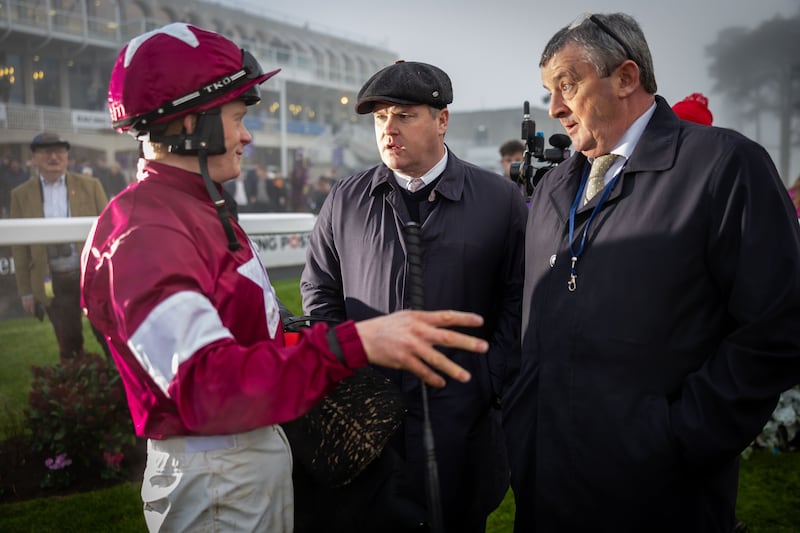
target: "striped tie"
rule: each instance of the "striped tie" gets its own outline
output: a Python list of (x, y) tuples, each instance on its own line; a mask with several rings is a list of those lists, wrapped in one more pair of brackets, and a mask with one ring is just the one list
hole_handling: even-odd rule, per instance
[(592, 164), (586, 188), (585, 199), (586, 204), (599, 192), (605, 187), (605, 183), (604, 179), (606, 174), (618, 156), (614, 154), (606, 154), (595, 158)]
[(417, 191), (419, 189), (424, 186), (424, 181), (420, 178), (414, 178), (409, 181), (409, 182), (407, 187), (409, 191), (413, 193)]

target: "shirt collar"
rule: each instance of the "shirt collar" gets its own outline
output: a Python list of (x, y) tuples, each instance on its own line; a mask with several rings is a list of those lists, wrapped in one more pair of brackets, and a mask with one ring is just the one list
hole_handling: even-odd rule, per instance
[[(420, 176), (426, 186), (436, 179), (444, 170), (446, 166), (448, 157), (448, 151), (445, 144), (445, 151), (443, 157), (428, 171), (424, 175)], [(402, 187), (407, 189), (408, 182), (413, 179), (411, 176), (405, 175), (394, 170), (393, 172), (396, 182)]]
[(629, 159), (642, 135), (647, 125), (655, 112), (656, 106), (655, 101), (640, 117), (636, 119), (630, 127), (626, 131), (621, 138), (619, 143), (609, 152), (622, 157), (625, 160)]
[(58, 179), (51, 183), (48, 181), (40, 174), (39, 177), (40, 181), (43, 186), (65, 186), (65, 174), (62, 174)]

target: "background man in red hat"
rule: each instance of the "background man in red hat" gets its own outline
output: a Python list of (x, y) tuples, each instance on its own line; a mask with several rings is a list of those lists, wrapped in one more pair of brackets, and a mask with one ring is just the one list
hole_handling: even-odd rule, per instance
[(704, 125), (711, 126), (713, 122), (713, 115), (708, 106), (708, 98), (701, 93), (693, 93), (672, 106), (673, 111), (682, 119)]

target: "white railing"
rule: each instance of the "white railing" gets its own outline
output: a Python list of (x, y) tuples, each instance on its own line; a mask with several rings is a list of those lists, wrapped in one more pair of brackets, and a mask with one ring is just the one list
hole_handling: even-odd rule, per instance
[[(305, 254), (309, 237), (315, 221), (314, 215), (307, 213), (246, 213), (239, 216), (240, 224), (254, 242), (266, 267), (276, 267), (301, 265), (305, 263)], [(34, 218), (12, 219), (0, 219), (0, 246), (84, 241), (87, 237), (96, 217), (73, 217), (60, 219)]]

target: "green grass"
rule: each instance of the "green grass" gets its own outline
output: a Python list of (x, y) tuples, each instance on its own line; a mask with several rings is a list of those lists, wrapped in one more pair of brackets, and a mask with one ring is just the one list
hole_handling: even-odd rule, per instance
[[(145, 530), (138, 483), (125, 483), (112, 488), (93, 492), (0, 505), (0, 532), (37, 532), (89, 533), (94, 532), (139, 533)], [(800, 533), (800, 453), (783, 453), (775, 455), (760, 449), (742, 462), (737, 517), (748, 525), (747, 533)], [(31, 379), (30, 366), (58, 362), (58, 351), (51, 324), (30, 318), (0, 321), (0, 343), (4, 353), (0, 368), (0, 408), (19, 413), (25, 407)], [(508, 533), (512, 532), (515, 504), (513, 494), (509, 491), (501, 505), (489, 518), (486, 533)], [(274, 282), (279, 299), (292, 311), (299, 314), (301, 306), (297, 279)], [(86, 322), (85, 335), (87, 350), (101, 352)], [(4, 427), (0, 423), (0, 439)]]
[[(0, 531), (19, 532), (45, 532), (82, 533), (99, 532), (132, 533), (145, 531), (138, 483), (126, 483), (109, 489), (63, 497), (35, 500), (14, 504), (0, 505)], [(761, 449), (753, 453), (742, 465), (737, 515), (748, 527), (747, 533), (800, 533), (800, 453), (786, 453), (775, 455)], [(501, 505), (488, 519), (486, 533), (511, 533), (513, 529), (514, 495), (509, 491)]]
[(514, 497), (513, 492), (509, 490), (498, 508), (488, 517), (487, 522), (486, 533), (511, 533), (513, 530), (513, 526), (515, 507)]
[(737, 505), (737, 517), (749, 526), (747, 533), (800, 533), (800, 451), (774, 454), (766, 450), (757, 450), (746, 460), (742, 460), (742, 466), (740, 471), (739, 490)]
[(108, 489), (60, 497), (32, 500), (20, 503), (0, 505), (0, 531), (42, 533), (50, 532), (73, 533), (111, 532), (116, 533), (140, 533), (146, 530), (139, 491), (140, 483), (124, 483)]
[[(52, 326), (47, 318), (41, 322), (32, 317), (0, 321), (0, 344), (3, 354), (0, 366), (0, 422), (5, 413), (21, 413), (28, 401), (28, 393), (32, 379), (31, 366), (51, 365), (59, 362), (59, 352)], [(84, 317), (84, 345), (87, 352), (103, 353), (87, 321)], [(5, 435), (5, 425), (0, 423), (0, 438)]]
[(296, 315), (300, 315), (302, 311), (302, 307), (301, 298), (299, 290), (299, 279), (287, 279), (273, 282), (273, 286), (281, 302)]

